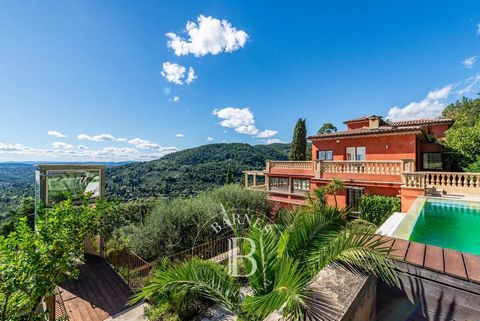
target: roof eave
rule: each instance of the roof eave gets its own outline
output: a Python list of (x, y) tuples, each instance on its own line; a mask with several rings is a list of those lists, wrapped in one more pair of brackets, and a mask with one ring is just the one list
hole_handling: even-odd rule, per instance
[(422, 134), (420, 135), (425, 136), (424, 129), (417, 129), (417, 130), (395, 131), (386, 132), (366, 133), (359, 133), (357, 134), (353, 133), (346, 135), (338, 135), (320, 136), (316, 135), (307, 137), (310, 141), (317, 140), (335, 139), (344, 138), (353, 138), (363, 136), (383, 136), (394, 135), (415, 134)]

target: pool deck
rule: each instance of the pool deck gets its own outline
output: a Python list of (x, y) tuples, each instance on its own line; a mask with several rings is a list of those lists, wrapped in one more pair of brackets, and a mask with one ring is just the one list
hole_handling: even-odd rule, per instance
[(460, 252), (455, 250), (443, 248), (386, 236), (382, 236), (388, 240), (384, 245), (390, 247), (390, 254), (398, 261), (407, 263), (430, 270), (472, 282), (480, 284), (480, 256)]

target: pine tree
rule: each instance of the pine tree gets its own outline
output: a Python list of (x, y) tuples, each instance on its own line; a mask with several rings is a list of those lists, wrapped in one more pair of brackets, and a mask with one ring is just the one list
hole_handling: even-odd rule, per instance
[(231, 168), (232, 167), (228, 167), (227, 169), (225, 181), (225, 185), (232, 184), (234, 183), (234, 179), (233, 172)]
[(289, 159), (293, 161), (303, 161), (307, 160), (307, 151), (306, 128), (306, 119), (299, 119), (296, 124), (293, 135), (290, 152)]

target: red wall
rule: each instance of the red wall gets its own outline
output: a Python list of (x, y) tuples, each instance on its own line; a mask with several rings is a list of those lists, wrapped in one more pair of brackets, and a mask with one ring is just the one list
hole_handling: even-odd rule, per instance
[(333, 138), (334, 139), (317, 140), (313, 140), (312, 145), (312, 156), (313, 160), (317, 160), (317, 150), (333, 150), (333, 156), (334, 160), (346, 160), (346, 147), (362, 146), (366, 146), (366, 160), (389, 160), (412, 159), (416, 159), (416, 147), (417, 143), (415, 134), (406, 134), (402, 135), (367, 137)]
[(427, 130), (428, 134), (433, 135), (439, 138), (441, 138), (445, 137), (445, 132), (449, 129), (449, 125), (445, 124), (440, 124), (438, 125), (432, 125), (427, 128)]

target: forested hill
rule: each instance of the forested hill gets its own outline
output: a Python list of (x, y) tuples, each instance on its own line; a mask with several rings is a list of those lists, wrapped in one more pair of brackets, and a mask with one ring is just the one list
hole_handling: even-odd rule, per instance
[(192, 195), (214, 186), (224, 184), (228, 167), (232, 170), (236, 180), (240, 182), (242, 178), (242, 170), (264, 168), (266, 160), (287, 160), (290, 144), (252, 145), (237, 143), (230, 144), (211, 144), (181, 151), (167, 155), (157, 160), (141, 163), (134, 163), (107, 169), (106, 193), (110, 197), (119, 197), (123, 199), (132, 199), (138, 197)]

